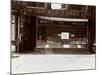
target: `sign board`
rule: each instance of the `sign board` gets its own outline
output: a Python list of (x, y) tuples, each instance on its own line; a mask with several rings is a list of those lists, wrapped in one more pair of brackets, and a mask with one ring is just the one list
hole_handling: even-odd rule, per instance
[(69, 32), (62, 32), (61, 35), (61, 39), (69, 39)]
[(61, 9), (62, 8), (61, 5), (63, 4), (51, 3), (51, 8), (54, 9)]
[(74, 17), (75, 18), (81, 18), (85, 19), (88, 18), (88, 13), (87, 12), (77, 11), (63, 10), (58, 10), (52, 9), (54, 10), (50, 9), (43, 9), (39, 8), (41, 9), (31, 8), (23, 8), (25, 9), (21, 10), (21, 13), (25, 15), (38, 16), (45, 16), (58, 17), (72, 18)]

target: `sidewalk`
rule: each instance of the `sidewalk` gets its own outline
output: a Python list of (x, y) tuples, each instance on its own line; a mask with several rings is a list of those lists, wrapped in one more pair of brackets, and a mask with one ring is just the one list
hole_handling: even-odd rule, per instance
[(84, 55), (78, 54), (64, 54), (66, 55), (62, 54), (54, 54), (56, 55), (52, 54), (39, 55), (27, 54), (14, 54), (15, 56), (16, 57), (12, 58), (12, 74), (26, 73), (43, 72), (53, 71), (57, 71), (72, 70), (76, 70), (91, 69), (95, 69), (95, 54), (82, 54)]

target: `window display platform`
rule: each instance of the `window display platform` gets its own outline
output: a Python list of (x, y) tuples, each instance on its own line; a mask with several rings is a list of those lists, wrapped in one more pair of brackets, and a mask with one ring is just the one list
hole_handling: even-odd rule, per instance
[(35, 52), (41, 54), (89, 54), (88, 48), (35, 48)]

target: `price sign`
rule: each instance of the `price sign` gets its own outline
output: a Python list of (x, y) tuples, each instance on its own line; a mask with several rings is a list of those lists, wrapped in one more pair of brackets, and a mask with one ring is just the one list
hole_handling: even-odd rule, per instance
[(69, 32), (62, 32), (61, 35), (61, 39), (69, 39)]

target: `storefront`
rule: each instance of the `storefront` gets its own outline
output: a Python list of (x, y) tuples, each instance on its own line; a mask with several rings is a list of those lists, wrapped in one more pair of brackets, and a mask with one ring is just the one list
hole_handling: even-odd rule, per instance
[[(94, 50), (95, 38), (95, 6), (76, 5), (64, 4), (45, 3), (39, 2), (23, 2), (16, 1), (12, 2), (12, 6), (14, 6), (14, 2), (16, 5), (13, 10), (18, 12), (18, 13), (14, 15), (17, 15), (17, 19), (16, 26), (17, 24), (16, 31), (16, 35), (15, 33), (16, 39), (15, 37), (16, 43), (16, 52), (20, 53), (21, 52), (30, 52), (45, 53), (64, 54), (74, 52), (72, 53), (88, 52), (92, 53), (96, 50)], [(55, 7), (56, 5), (56, 9)], [(20, 7), (17, 7), (18, 6)]]

